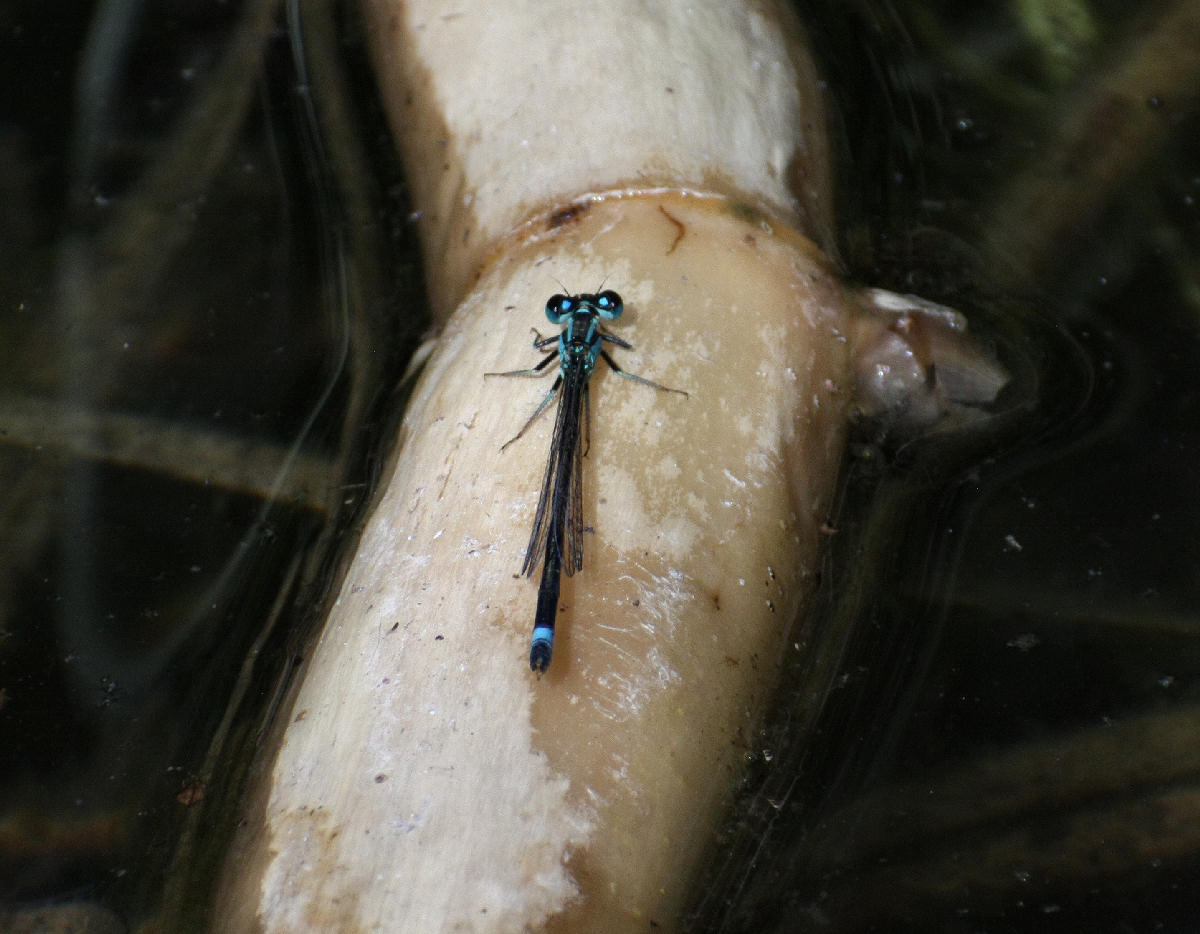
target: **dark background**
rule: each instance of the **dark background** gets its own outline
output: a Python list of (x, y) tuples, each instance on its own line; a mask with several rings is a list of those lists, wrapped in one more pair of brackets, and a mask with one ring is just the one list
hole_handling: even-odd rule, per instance
[[(1161, 88), (1148, 95), (1136, 76), (1172, 4), (861, 3), (797, 3), (828, 84), (839, 180), (840, 260), (848, 278), (961, 307), (1015, 376), (985, 423), (914, 439), (883, 422), (860, 426), (849, 457), (817, 611), (797, 626), (797, 652), (691, 922), (697, 931), (1192, 931), (1200, 790), (1197, 512), (1200, 132), (1188, 69), (1162, 69)], [(197, 927), (248, 764), (335, 573), (339, 545), (352, 535), (404, 395), (402, 373), (426, 314), (408, 207), (351, 8), (305, 2), (303, 23), (275, 12), (259, 23), (254, 2), (9, 2), (0, 6), (0, 675), (0, 908), (72, 904), (115, 931), (147, 920)], [(254, 35), (261, 58), (231, 62), (235, 36)], [(1005, 218), (1005, 206), (1028, 203), (1028, 239)], [(1072, 115), (1095, 112), (1105, 119), (1072, 131)]]

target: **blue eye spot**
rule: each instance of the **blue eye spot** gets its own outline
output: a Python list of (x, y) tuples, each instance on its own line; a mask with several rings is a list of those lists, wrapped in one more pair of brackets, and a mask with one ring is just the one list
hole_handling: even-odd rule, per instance
[(595, 306), (600, 314), (607, 319), (615, 319), (623, 313), (623, 301), (617, 292), (610, 290), (606, 290), (594, 297)]
[(576, 305), (574, 297), (560, 294), (555, 294), (547, 301), (545, 309), (546, 316), (552, 323), (561, 323), (564, 318), (572, 312)]

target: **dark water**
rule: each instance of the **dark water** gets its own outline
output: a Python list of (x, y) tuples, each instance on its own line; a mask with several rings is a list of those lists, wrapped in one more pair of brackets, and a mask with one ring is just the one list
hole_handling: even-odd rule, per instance
[[(987, 425), (914, 441), (864, 425), (849, 456), (817, 613), (797, 628), (798, 651), (693, 919), (697, 931), (1190, 931), (1200, 850), (1200, 557), (1197, 552), (1200, 181), (1200, 123), (1185, 86), (1142, 97), (1162, 128), (1130, 139), (1135, 156), (1105, 183), (1079, 184), (1086, 157), (1060, 180), (1069, 219), (1023, 251), (999, 219), (1021, 180), (1055, 157), (1056, 134), (1099, 77), (1116, 73), (1166, 6), (1083, 5), (1043, 39), (1006, 4), (800, 5), (822, 55), (839, 151), (841, 258), (851, 278), (961, 306), (1015, 375)], [(236, 30), (250, 28), (253, 4), (106, 4), (111, 32), (102, 32), (92, 3), (10, 3), (0, 13), (6, 75), (0, 131), (0, 355), (0, 472), (0, 907), (75, 902), (114, 931), (151, 917), (196, 925), (245, 769), (331, 578), (337, 546), (367, 494), (399, 372), (422, 304), (403, 190), (351, 16), (335, 9), (329, 32), (311, 25), (301, 74), (282, 19), (267, 19), (261, 62), (234, 68), (224, 59)], [(340, 124), (328, 100), (346, 103), (350, 122)], [(1103, 132), (1083, 152), (1104, 153)]]
[[(1200, 140), (1190, 64), (1173, 70), (1153, 29), (1183, 8), (1156, 4), (1129, 10), (1077, 4), (1095, 29), (1073, 47), (1043, 46), (1010, 6), (917, 4), (800, 9), (814, 34), (841, 118), (843, 257), (853, 276), (962, 307), (1016, 375), (987, 429), (908, 442), (865, 425), (852, 455), (817, 614), (796, 629), (806, 648), (797, 658), (694, 920), (694, 929), (729, 931), (1194, 931), (1200, 911), (1194, 880), (1200, 867), (1200, 757), (1200, 549), (1195, 532), (1200, 502), (1200, 313), (1195, 274), (1200, 234)], [(1112, 115), (1123, 92), (1152, 123), (1146, 132), (1130, 132), (1121, 119), (1072, 137), (1067, 130), (1079, 113)], [(1023, 196), (1022, 179), (1040, 195), (1028, 200), (1028, 230), (1004, 229), (1005, 210)], [(1088, 176), (1119, 142), (1122, 174)], [(1140, 76), (1151, 69), (1161, 76), (1151, 95)], [(1071, 169), (1044, 183), (1061, 160)]]
[[(31, 906), (73, 903), (79, 930), (121, 930), (155, 916), (171, 931), (194, 925), (247, 768), (327, 587), (338, 546), (369, 492), (374, 451), (389, 432), (380, 414), (399, 410), (395, 389), (424, 307), (400, 178), (353, 31), (327, 31), (338, 81), (313, 94), (300, 71), (275, 3), (16, 3), (0, 9), (5, 75), (0, 136), (0, 295), (0, 487), (0, 929), (31, 923)], [(320, 137), (314, 111), (349, 100), (337, 132), (337, 143)]]

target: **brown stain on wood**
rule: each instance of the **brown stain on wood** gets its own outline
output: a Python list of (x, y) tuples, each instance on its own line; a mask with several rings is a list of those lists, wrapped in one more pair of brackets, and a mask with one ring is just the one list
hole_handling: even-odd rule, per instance
[(673, 241), (670, 246), (666, 251), (666, 255), (672, 254), (686, 233), (686, 226), (679, 220), (670, 213), (661, 205), (659, 205), (659, 210), (676, 229), (677, 233)]

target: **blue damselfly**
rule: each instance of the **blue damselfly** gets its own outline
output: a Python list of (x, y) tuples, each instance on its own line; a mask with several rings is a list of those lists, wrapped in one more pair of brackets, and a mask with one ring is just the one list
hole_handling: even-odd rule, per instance
[(607, 290), (594, 294), (554, 295), (546, 303), (545, 314), (552, 323), (563, 326), (560, 335), (543, 338), (535, 332), (534, 349), (543, 350), (557, 342), (557, 347), (530, 369), (484, 374), (488, 376), (544, 376), (556, 356), (560, 364), (555, 382), (520, 431), (501, 447), (501, 452), (520, 438), (557, 396), (559, 404), (537, 507), (521, 573), (531, 577), (539, 562), (543, 562), (530, 650), (530, 667), (536, 674), (544, 673), (551, 661), (562, 572), (571, 575), (582, 568), (584, 526), (582, 520), (582, 459), (588, 452), (590, 413), (589, 382), (598, 358), (603, 358), (615, 374), (660, 390), (688, 396), (686, 392), (664, 386), (621, 369), (603, 347), (604, 342), (629, 350), (632, 345), (602, 329), (599, 321), (616, 319), (623, 313), (623, 301), (615, 291)]

